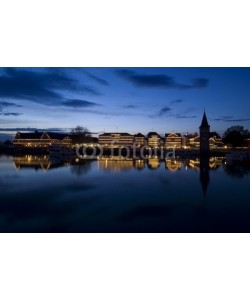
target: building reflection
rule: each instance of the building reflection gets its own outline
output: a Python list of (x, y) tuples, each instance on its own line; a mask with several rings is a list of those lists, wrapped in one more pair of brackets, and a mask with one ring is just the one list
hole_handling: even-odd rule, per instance
[(52, 169), (70, 165), (72, 161), (67, 159), (55, 158), (51, 159), (49, 155), (23, 155), (21, 156), (14, 156), (13, 159), (13, 163), (17, 171), (20, 171), (21, 169), (30, 168), (37, 170), (41, 169), (42, 170), (47, 171)]
[(145, 168), (145, 160), (141, 159), (136, 159), (133, 161), (133, 165), (135, 169), (142, 170)]
[(22, 168), (27, 168), (42, 169), (46, 171), (52, 167), (51, 162), (48, 155), (40, 156), (28, 155), (24, 155), (26, 156), (17, 156), (13, 157), (13, 162), (16, 169), (18, 171)]
[(155, 158), (149, 158), (147, 162), (149, 170), (150, 169), (156, 169), (160, 167), (160, 159), (157, 157), (153, 157)]
[(165, 162), (165, 168), (170, 171), (173, 172), (174, 172), (181, 169), (182, 165), (181, 161), (180, 160), (166, 159)]
[(103, 158), (100, 158), (98, 161), (98, 167), (100, 170), (116, 172), (124, 171), (129, 170), (134, 168), (133, 159), (128, 159), (116, 157), (107, 157)]
[[(222, 158), (211, 158), (203, 157), (200, 159), (187, 159), (183, 160), (179, 159), (166, 159), (162, 160), (158, 157), (154, 157), (143, 159), (136, 158), (136, 159), (120, 157), (110, 157), (102, 157), (97, 160), (97, 166), (99, 170), (114, 172), (120, 172), (134, 169), (141, 170), (148, 169), (155, 170), (159, 168), (161, 164), (164, 164), (167, 171), (174, 172), (181, 170), (193, 169), (199, 171), (200, 175), (200, 180), (204, 194), (206, 194), (209, 181), (209, 170), (216, 170), (221, 166), (223, 162)], [(22, 156), (17, 156), (13, 157), (13, 162), (17, 171), (24, 168), (32, 168), (37, 170), (41, 169), (47, 171), (56, 168), (70, 166), (71, 172), (79, 176), (87, 172), (91, 169), (91, 160), (80, 159), (75, 157), (71, 158), (52, 158), (47, 155), (24, 155)]]

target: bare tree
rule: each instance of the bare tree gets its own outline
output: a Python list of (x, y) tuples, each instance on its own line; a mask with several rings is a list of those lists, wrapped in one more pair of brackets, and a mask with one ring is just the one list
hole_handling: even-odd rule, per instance
[(91, 138), (91, 134), (87, 128), (86, 127), (78, 126), (71, 130), (72, 139), (72, 143), (75, 144), (80, 144), (86, 142), (88, 142)]
[(74, 135), (78, 135), (83, 137), (87, 137), (91, 136), (90, 132), (89, 131), (86, 127), (78, 126), (75, 127), (75, 128), (71, 130), (71, 134)]

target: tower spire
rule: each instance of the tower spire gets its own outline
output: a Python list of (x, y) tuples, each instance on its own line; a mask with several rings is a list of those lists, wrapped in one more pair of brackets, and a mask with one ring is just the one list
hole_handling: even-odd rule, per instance
[(207, 120), (205, 109), (204, 108), (204, 112), (201, 124), (200, 128), (209, 128), (210, 127)]

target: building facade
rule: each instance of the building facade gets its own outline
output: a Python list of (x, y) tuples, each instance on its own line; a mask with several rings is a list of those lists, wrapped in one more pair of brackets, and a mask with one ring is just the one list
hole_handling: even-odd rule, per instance
[(221, 137), (220, 136), (217, 132), (210, 132), (209, 145), (210, 149), (224, 148), (224, 144)]
[(200, 138), (198, 134), (199, 133), (196, 133), (192, 134), (185, 134), (183, 137), (183, 148), (192, 149), (198, 149), (200, 146)]
[(168, 133), (166, 134), (165, 135), (165, 147), (168, 148), (179, 148), (179, 150), (182, 146), (182, 138), (180, 133)]
[(108, 148), (113, 148), (128, 147), (132, 147), (134, 142), (134, 136), (130, 134), (126, 133), (105, 133), (99, 135), (98, 141), (100, 145), (100, 146)]
[(161, 136), (155, 132), (149, 132), (147, 136), (147, 142), (149, 147), (154, 148), (159, 148), (161, 145)]
[(139, 147), (137, 148), (143, 147), (146, 143), (146, 139), (144, 135), (140, 133), (139, 133), (135, 135), (134, 136), (134, 141), (135, 147)]
[(17, 132), (14, 138), (13, 142), (14, 148), (47, 148), (52, 145), (55, 144), (59, 144), (62, 146), (68, 147), (72, 145), (72, 140), (70, 136), (70, 135), (58, 133), (46, 132), (47, 131), (41, 132), (36, 131), (32, 133), (25, 133)]

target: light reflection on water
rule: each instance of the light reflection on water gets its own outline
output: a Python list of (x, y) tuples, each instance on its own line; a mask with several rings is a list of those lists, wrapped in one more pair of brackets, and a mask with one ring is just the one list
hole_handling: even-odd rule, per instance
[(47, 156), (35, 156), (27, 155), (12, 157), (0, 156), (0, 232), (7, 232), (250, 232), (250, 207), (248, 199), (249, 168), (241, 166), (229, 166), (225, 164), (222, 158), (183, 160), (161, 160), (155, 156), (147, 160), (112, 158), (106, 157), (97, 161), (70, 159), (51, 159)]

